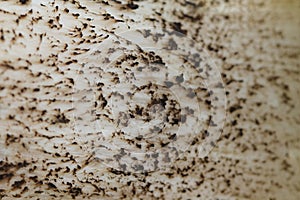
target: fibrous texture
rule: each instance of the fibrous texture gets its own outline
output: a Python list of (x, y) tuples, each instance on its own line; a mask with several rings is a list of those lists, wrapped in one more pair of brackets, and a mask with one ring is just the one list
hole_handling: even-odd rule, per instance
[(0, 199), (229, 199), (298, 199), (300, 194), (300, 145), (299, 62), (300, 49), (299, 28), (299, 2), (295, 0), (284, 1), (266, 0), (243, 1), (235, 0), (221, 1), (205, 0), (189, 1), (183, 0), (161, 1), (63, 1), (23, 0), (23, 1), (0, 1)]

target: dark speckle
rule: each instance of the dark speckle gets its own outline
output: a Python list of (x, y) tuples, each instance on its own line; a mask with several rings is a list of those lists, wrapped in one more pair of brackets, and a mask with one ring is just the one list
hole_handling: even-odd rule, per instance
[(176, 42), (172, 39), (170, 39), (168, 43), (168, 50), (177, 50), (178, 47)]
[(187, 31), (188, 30), (183, 30), (182, 28), (182, 24), (179, 22), (175, 22), (171, 24), (171, 28), (172, 27), (174, 31), (177, 31), (174, 33), (180, 33), (186, 35)]
[(22, 185), (26, 183), (25, 180), (21, 180), (19, 181), (15, 181), (12, 186), (14, 188), (21, 188)]
[(138, 8), (139, 6), (138, 5), (131, 2), (127, 4), (127, 8), (133, 9), (134, 10)]
[(60, 114), (55, 116), (56, 118), (54, 122), (53, 121), (54, 125), (56, 123), (68, 123), (71, 121), (67, 118), (66, 117), (64, 114)]
[(166, 81), (164, 82), (166, 86), (166, 87), (170, 88), (171, 87), (175, 84), (174, 83), (170, 81)]
[(18, 1), (22, 4), (25, 4), (29, 1), (27, 0), (20, 0)]
[(181, 75), (176, 77), (176, 82), (178, 83), (182, 83), (184, 81), (183, 74), (181, 74)]
[(48, 183), (49, 188), (54, 188), (55, 190), (56, 186), (52, 183)]

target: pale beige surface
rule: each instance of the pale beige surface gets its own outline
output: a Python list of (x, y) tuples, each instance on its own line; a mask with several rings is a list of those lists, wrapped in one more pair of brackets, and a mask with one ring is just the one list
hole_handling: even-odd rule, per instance
[[(300, 75), (299, 57), (300, 53), (300, 4), (298, 0), (264, 1), (199, 1), (194, 5), (183, 0), (166, 2), (144, 1), (134, 3), (140, 6), (136, 9), (121, 9), (127, 5), (122, 0), (122, 5), (112, 1), (108, 4), (100, 1), (83, 1), (74, 4), (61, 1), (32, 1), (25, 5), (11, 1), (0, 1), (0, 195), (0, 199), (72, 199), (258, 199), (299, 199), (300, 195)], [(180, 160), (175, 161), (167, 171), (159, 170), (143, 174), (127, 173), (109, 169), (91, 155), (93, 143), (97, 140), (97, 131), (84, 135), (77, 133), (74, 129), (72, 104), (73, 80), (79, 77), (90, 76), (84, 68), (89, 63), (100, 43), (114, 30), (116, 35), (131, 28), (160, 28), (172, 29), (172, 22), (182, 22), (182, 30), (187, 30), (187, 37), (192, 39), (209, 53), (210, 59), (219, 67), (224, 83), (227, 99), (227, 114), (223, 132), (215, 147), (206, 158), (198, 158), (196, 152), (186, 152)], [(108, 13), (115, 18), (105, 19)], [(80, 8), (80, 4), (87, 8)]]

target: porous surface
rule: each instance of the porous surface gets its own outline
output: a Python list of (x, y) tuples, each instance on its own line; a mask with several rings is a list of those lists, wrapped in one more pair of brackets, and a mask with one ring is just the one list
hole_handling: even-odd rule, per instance
[(0, 1), (0, 199), (225, 199), (298, 199), (300, 195), (300, 100), (300, 76), (299, 1), (265, 1), (191, 1), (179, 0), (165, 1), (54, 1), (33, 0), (29, 1)]

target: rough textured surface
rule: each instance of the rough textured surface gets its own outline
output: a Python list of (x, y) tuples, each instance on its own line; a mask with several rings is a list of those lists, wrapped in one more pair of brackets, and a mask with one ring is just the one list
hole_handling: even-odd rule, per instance
[[(300, 49), (299, 28), (299, 2), (295, 0), (283, 1), (209, 1), (131, 1), (0, 1), (0, 199), (73, 199), (260, 199), (298, 199), (300, 194), (300, 141), (299, 62)], [(126, 145), (126, 118), (119, 112), (119, 107), (111, 112), (107, 107), (108, 86), (114, 87), (122, 82), (122, 78), (130, 77), (132, 71), (138, 73), (141, 65), (147, 67), (149, 62), (156, 63), (160, 69), (166, 66), (163, 62), (173, 61), (165, 57), (166, 53), (152, 54), (118, 38), (126, 31), (135, 29), (141, 30), (172, 31), (184, 35), (182, 41), (194, 41), (196, 47), (190, 48), (208, 53), (204, 63), (209, 61), (216, 64), (222, 77), (226, 95), (227, 113), (222, 135), (213, 143), (208, 143), (215, 148), (204, 157), (199, 156), (198, 148), (191, 148), (179, 153), (179, 157), (161, 157), (160, 162), (169, 163), (167, 168), (160, 167), (147, 170), (123, 170), (122, 165), (115, 166), (97, 154), (100, 145), (116, 144), (120, 146)], [(154, 112), (151, 119), (168, 117), (170, 124), (184, 121), (181, 115), (179, 121), (176, 100), (166, 100), (166, 91), (151, 99), (160, 106), (148, 107), (147, 113), (166, 105), (161, 115)], [(184, 83), (183, 78), (189, 77), (195, 85), (201, 89), (201, 79), (195, 83), (194, 73), (179, 68), (168, 80), (163, 79), (164, 89)], [(115, 135), (116, 139), (110, 135), (107, 140), (99, 141), (99, 129), (94, 117), (109, 129), (111, 120), (122, 125), (125, 136)], [(130, 52), (123, 58), (115, 58), (110, 49), (111, 37), (121, 42), (113, 44)], [(144, 153), (154, 146), (145, 147), (138, 143), (140, 137), (133, 138), (130, 134), (129, 148), (142, 149)], [(145, 93), (158, 90), (156, 85), (138, 88)], [(128, 73), (120, 78), (115, 73), (118, 68), (124, 70), (131, 65)], [(205, 131), (192, 143), (197, 146), (208, 135)], [(187, 94), (205, 100), (205, 91)], [(175, 140), (174, 134), (161, 135), (162, 141)], [(184, 51), (193, 45), (186, 43), (179, 46)], [(95, 74), (102, 74), (101, 82), (96, 81)], [(143, 114), (136, 105), (130, 109)], [(115, 100), (122, 103), (120, 96), (115, 94)], [(166, 70), (156, 74), (165, 75), (170, 70)], [(174, 45), (169, 45), (167, 50), (175, 50)], [(97, 71), (93, 71), (93, 63), (98, 66)], [(101, 113), (88, 113), (94, 109)], [(186, 114), (192, 112), (187, 108)]]

